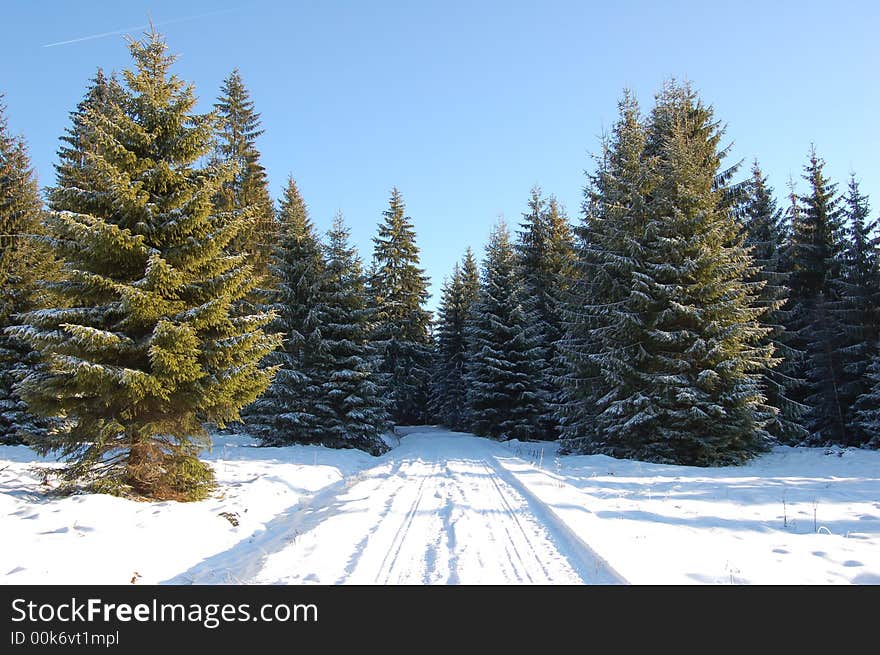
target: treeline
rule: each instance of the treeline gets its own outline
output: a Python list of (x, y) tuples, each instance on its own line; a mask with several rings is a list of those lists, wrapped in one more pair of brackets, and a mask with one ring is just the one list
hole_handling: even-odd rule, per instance
[(619, 115), (587, 177), (580, 222), (571, 234), (554, 201), (533, 191), (515, 245), (503, 223), (491, 235), (478, 285), (470, 252), (444, 287), (439, 316), (435, 407), (441, 421), (450, 427), (502, 438), (563, 439), (563, 451), (702, 465), (739, 463), (775, 443), (880, 447), (880, 278), (876, 223), (854, 176), (843, 194), (824, 174), (824, 163), (812, 149), (803, 173), (807, 192), (798, 195), (793, 184), (783, 209), (756, 161), (745, 181), (734, 182), (740, 164), (726, 166), (720, 123), (688, 84), (668, 82), (658, 94), (647, 117), (629, 92), (619, 102)]
[(481, 268), (469, 249), (444, 284), (436, 321), (424, 307), (429, 295), (412, 221), (396, 188), (380, 221), (369, 266), (360, 260), (341, 214), (326, 235), (318, 234), (293, 177), (275, 209), (256, 142), (262, 133), (259, 115), (237, 70), (226, 79), (211, 113), (196, 115), (194, 89), (174, 76), (164, 40), (154, 32), (130, 44), (134, 66), (118, 77), (97, 71), (60, 142), (55, 182), (42, 201), (22, 139), (12, 136), (0, 110), (0, 440), (64, 454), (68, 482), (107, 492), (182, 499), (202, 498), (213, 486), (211, 470), (197, 458), (211, 429), (241, 422), (264, 444), (313, 443), (385, 452), (383, 436), (394, 424), (437, 423), (495, 438), (561, 439), (565, 450), (707, 465), (742, 461), (772, 443), (878, 445), (880, 393), (877, 245), (868, 203), (854, 178), (840, 196), (814, 152), (805, 170), (806, 194), (791, 192), (782, 210), (757, 163), (746, 182), (734, 182), (738, 166), (725, 167), (720, 124), (688, 85), (666, 84), (646, 117), (629, 94), (588, 178), (580, 220), (574, 228), (556, 200), (534, 189), (515, 235), (500, 221), (490, 236)]
[(26, 443), (42, 453), (57, 451), (66, 458), (66, 487), (161, 498), (192, 499), (203, 497), (213, 487), (212, 471), (197, 458), (199, 450), (210, 443), (210, 430), (242, 422), (265, 444), (310, 443), (360, 448), (377, 455), (388, 449), (383, 437), (396, 423), (427, 423), (433, 352), (427, 278), (421, 268), (414, 230), (400, 193), (394, 189), (376, 236), (372, 261), (366, 269), (351, 243), (341, 214), (325, 236), (318, 235), (292, 177), (276, 210), (255, 142), (262, 132), (259, 115), (237, 70), (226, 79), (211, 113), (196, 114), (194, 88), (171, 74), (173, 59), (159, 33), (129, 44), (134, 66), (118, 77), (98, 71), (72, 114), (59, 148), (55, 184), (47, 190), (45, 208), (21, 138), (12, 137), (4, 118), (1, 125), (2, 333), (0, 347), (0, 442)]

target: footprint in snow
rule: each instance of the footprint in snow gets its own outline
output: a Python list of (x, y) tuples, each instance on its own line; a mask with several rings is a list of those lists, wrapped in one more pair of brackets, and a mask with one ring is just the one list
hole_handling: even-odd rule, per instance
[(62, 534), (66, 533), (70, 531), (70, 527), (64, 525), (63, 527), (53, 530), (46, 531), (38, 534), (46, 535), (53, 534)]

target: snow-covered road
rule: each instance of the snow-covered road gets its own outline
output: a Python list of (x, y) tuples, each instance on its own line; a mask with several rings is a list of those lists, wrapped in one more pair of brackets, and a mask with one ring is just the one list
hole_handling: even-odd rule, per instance
[(54, 479), (46, 475), (58, 465), (23, 446), (0, 446), (0, 584), (316, 583), (603, 583), (660, 584), (880, 584), (880, 451), (778, 447), (745, 465), (711, 469), (613, 459), (602, 455), (559, 456), (556, 443), (497, 442), (432, 427), (410, 428), (390, 452), (378, 458), (356, 450), (297, 445), (262, 449), (249, 435), (215, 435), (214, 448), (201, 454), (214, 468), (218, 488), (209, 498), (195, 503), (147, 502), (98, 494), (51, 495)]
[(499, 458), (510, 459), (511, 453), (500, 444), (463, 434), (428, 427), (411, 429), (392, 452), (382, 458), (377, 465), (345, 479), (276, 517), (257, 535), (197, 565), (171, 582), (219, 582), (355, 584), (510, 583), (570, 584), (623, 582), (614, 572), (500, 464)]

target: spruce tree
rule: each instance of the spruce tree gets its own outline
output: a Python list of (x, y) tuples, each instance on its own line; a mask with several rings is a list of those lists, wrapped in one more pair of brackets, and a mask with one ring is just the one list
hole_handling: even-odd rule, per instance
[[(94, 168), (89, 159), (89, 153), (93, 153), (99, 145), (100, 137), (97, 131), (103, 129), (104, 122), (110, 120), (111, 115), (122, 98), (123, 90), (114, 74), (108, 78), (99, 67), (95, 76), (90, 82), (82, 100), (70, 114), (70, 125), (60, 138), (61, 144), (57, 152), (59, 161), (55, 164), (56, 176), (56, 186), (60, 188), (69, 188), (94, 189), (96, 183), (93, 172)], [(91, 206), (87, 203), (97, 203), (108, 200), (104, 194), (83, 194), (79, 201), (79, 211), (85, 211), (87, 206), (96, 211), (110, 211), (108, 207)], [(50, 207), (54, 208), (50, 194)]]
[(574, 249), (571, 231), (567, 219), (554, 198), (543, 199), (540, 188), (534, 187), (529, 200), (529, 211), (523, 214), (523, 220), (516, 247), (527, 300), (527, 311), (533, 316), (543, 351), (541, 357), (547, 365), (539, 372), (539, 386), (547, 403), (547, 413), (543, 420), (545, 438), (552, 439), (557, 437), (558, 427), (554, 408), (563, 400), (559, 391), (559, 382), (564, 376), (564, 367), (557, 345), (563, 334), (562, 301), (572, 275), (574, 260)]
[(461, 265), (461, 274), (462, 292), (466, 306), (470, 309), (476, 301), (479, 295), (480, 288), (479, 267), (475, 256), (472, 249), (468, 247), (462, 260)]
[(321, 328), (321, 334), (324, 342), (316, 378), (320, 379), (320, 399), (315, 408), (323, 418), (322, 443), (337, 447), (346, 446), (355, 447), (377, 455), (388, 449), (381, 435), (392, 427), (376, 373), (378, 358), (370, 339), (372, 312), (369, 306), (364, 273), (355, 249), (349, 245), (349, 232), (343, 221), (342, 215), (338, 214), (329, 233), (325, 254), (326, 264), (324, 284), (327, 290), (326, 313)]
[(544, 420), (547, 410), (539, 383), (539, 375), (544, 365), (539, 329), (525, 307), (526, 296), (513, 246), (506, 225), (501, 221), (494, 229), (487, 244), (478, 299), (473, 306), (466, 330), (468, 348), (465, 379), (467, 390), (470, 428), (475, 434), (502, 439), (534, 440), (544, 437)]
[(566, 364), (565, 401), (560, 412), (564, 452), (591, 452), (602, 439), (599, 421), (601, 401), (623, 378), (609, 366), (622, 354), (620, 366), (624, 371), (630, 354), (622, 353), (620, 346), (641, 326), (640, 317), (626, 306), (637, 264), (643, 253), (641, 239), (647, 220), (647, 201), (656, 176), (643, 159), (647, 135), (638, 102), (628, 90), (618, 104), (619, 116), (609, 136), (603, 140), (601, 156), (597, 157), (597, 170), (588, 176), (581, 223), (576, 230), (577, 242), (574, 269), (564, 303), (565, 334), (558, 344)]
[(460, 423), (464, 403), (457, 403), (456, 398), (463, 397), (464, 389), (463, 381), (455, 377), (457, 361), (463, 361), (462, 355), (464, 339), (459, 310), (461, 302), (461, 272), (458, 262), (454, 265), (451, 278), (445, 279), (441, 288), (441, 295), (436, 317), (436, 341), (429, 404), (431, 415), (441, 424), (454, 429), (459, 429), (453, 425)]
[(223, 423), (237, 420), (240, 407), (253, 401), (268, 386), (272, 374), (257, 365), (280, 341), (262, 331), (271, 314), (231, 315), (231, 305), (251, 289), (253, 272), (243, 255), (231, 255), (226, 249), (243, 226), (243, 219), (214, 212), (212, 201), (233, 170), (227, 166), (199, 168), (196, 162), (210, 151), (214, 116), (192, 114), (196, 101), (193, 88), (169, 72), (173, 61), (162, 38), (153, 30), (143, 40), (129, 42), (135, 67), (124, 72), (125, 91), (106, 113), (87, 111), (82, 117), (83, 130), (93, 142), (83, 154), (85, 170), (78, 177), (81, 186), (58, 186), (50, 191), (54, 211), (46, 219), (50, 244), (64, 262), (65, 279), (51, 288), (60, 300), (50, 308), (28, 312), (10, 334), (33, 344), (45, 361), (17, 387), (32, 409), (46, 416), (64, 416), (64, 428), (35, 443), (42, 452), (58, 450), (68, 459), (66, 478), (87, 483), (93, 490), (174, 499), (202, 498), (212, 487), (212, 470), (198, 459), (199, 448), (211, 443), (203, 422)]
[(271, 271), (278, 285), (270, 300), (277, 318), (271, 325), (272, 330), (284, 334), (282, 346), (267, 357), (264, 364), (277, 367), (276, 375), (268, 390), (244, 411), (249, 431), (266, 445), (319, 442), (322, 434), (321, 418), (315, 409), (320, 393), (316, 366), (324, 347), (322, 328), (326, 313), (325, 264), (321, 245), (293, 177), (288, 180), (279, 209), (280, 239), (275, 250)]
[[(270, 261), (277, 238), (278, 226), (276, 221), (266, 173), (260, 162), (260, 153), (255, 142), (263, 133), (259, 115), (238, 69), (234, 69), (224, 81), (220, 94), (214, 106), (218, 117), (214, 157), (217, 162), (235, 162), (237, 171), (221, 187), (216, 197), (218, 211), (243, 213), (245, 217), (244, 227), (234, 239), (231, 247), (233, 252), (246, 252), (257, 276), (261, 276), (261, 286), (267, 288), (272, 286), (272, 280), (263, 278), (269, 275)], [(264, 291), (251, 294), (254, 300), (259, 300)]]
[(585, 359), (600, 372), (593, 396), (596, 400), (595, 428), (579, 445), (579, 450), (663, 462), (702, 465), (735, 464), (764, 449), (770, 438), (764, 427), (772, 415), (760, 390), (761, 371), (774, 364), (771, 346), (761, 342), (769, 331), (758, 323), (766, 308), (759, 307), (760, 284), (746, 281), (755, 271), (730, 205), (729, 170), (720, 169), (726, 151), (717, 147), (723, 134), (711, 108), (704, 105), (689, 86), (669, 83), (658, 96), (646, 130), (640, 129), (633, 101), (624, 100), (621, 118), (587, 204), (598, 213), (588, 233), (587, 261), (608, 263), (601, 279), (594, 280), (586, 308), (586, 339), (597, 339)]
[(37, 354), (26, 342), (4, 333), (5, 329), (16, 322), (19, 314), (38, 307), (42, 299), (38, 281), (54, 273), (54, 264), (51, 254), (40, 241), (42, 233), (42, 204), (24, 140), (11, 135), (5, 115), (5, 106), (0, 95), (0, 444), (22, 443), (24, 436), (35, 437), (47, 428), (46, 422), (30, 412), (26, 404), (13, 388), (36, 364)]
[(740, 462), (765, 449), (770, 438), (764, 427), (773, 415), (761, 391), (762, 371), (779, 364), (765, 338), (769, 331), (758, 322), (767, 309), (760, 304), (761, 283), (747, 282), (756, 273), (754, 264), (745, 246), (741, 228), (730, 207), (731, 192), (726, 182), (733, 170), (720, 168), (727, 151), (718, 147), (724, 132), (711, 107), (704, 105), (690, 86), (670, 83), (661, 91), (651, 117), (645, 155), (656, 158), (657, 185), (651, 192), (640, 268), (635, 275), (631, 303), (641, 319), (640, 341), (648, 357), (639, 360), (611, 406), (615, 421), (609, 435), (626, 439), (637, 435), (642, 441), (637, 450), (653, 459), (700, 465), (721, 465)]
[(840, 319), (844, 242), (843, 212), (835, 185), (824, 175), (824, 163), (813, 148), (803, 177), (809, 185), (808, 193), (797, 197), (798, 206), (793, 216), (791, 244), (792, 272), (791, 278), (792, 322), (796, 335), (795, 346), (806, 353), (797, 376), (806, 380), (803, 401), (809, 408), (806, 423), (810, 432), (809, 443), (844, 443), (846, 436), (846, 415), (849, 408), (845, 405), (843, 359), (839, 347), (839, 336), (843, 328)]
[(804, 382), (795, 377), (797, 364), (804, 354), (792, 347), (793, 336), (784, 327), (791, 319), (791, 312), (787, 309), (790, 268), (786, 252), (788, 236), (783, 212), (779, 209), (765, 175), (755, 160), (748, 183), (744, 189), (744, 198), (741, 213), (745, 229), (745, 245), (749, 247), (757, 270), (749, 281), (764, 283), (759, 296), (759, 305), (767, 309), (760, 322), (770, 330), (765, 338), (765, 343), (772, 343), (777, 358), (781, 360), (778, 366), (766, 368), (763, 372), (763, 386), (768, 405), (776, 409), (775, 415), (767, 425), (767, 429), (777, 440), (788, 443), (800, 443), (808, 434), (802, 423), (807, 407), (791, 398), (790, 390), (796, 389)]
[(471, 312), (479, 292), (479, 279), (472, 251), (468, 248), (462, 264), (455, 263), (452, 276), (444, 285), (438, 310), (437, 349), (434, 379), (434, 401), (435, 411), (441, 423), (454, 430), (466, 430), (468, 425), (467, 390), (465, 378), (468, 346), (465, 333)]
[(369, 293), (375, 316), (376, 327), (373, 338), (380, 351), (382, 383), (391, 402), (391, 415), (396, 424), (422, 424), (427, 418), (429, 382), (432, 359), (432, 346), (429, 330), (432, 315), (423, 308), (428, 298), (428, 280), (419, 264), (419, 252), (411, 219), (405, 215), (405, 206), (400, 192), (393, 188), (388, 209), (383, 213), (384, 221), (379, 225), (378, 234), (373, 240), (374, 246), (373, 261), (369, 283)]
[(877, 221), (869, 219), (870, 211), (868, 199), (860, 190), (858, 182), (852, 175), (845, 200), (845, 212), (847, 223), (841, 278), (837, 286), (839, 300), (834, 312), (836, 321), (840, 328), (836, 335), (837, 349), (841, 358), (841, 403), (847, 410), (845, 417), (847, 429), (844, 444), (857, 445), (868, 442), (874, 435), (860, 430), (854, 419), (854, 405), (863, 394), (869, 393), (872, 381), (867, 375), (867, 369), (877, 354), (880, 302), (880, 271), (878, 267), (878, 239), (875, 235)]

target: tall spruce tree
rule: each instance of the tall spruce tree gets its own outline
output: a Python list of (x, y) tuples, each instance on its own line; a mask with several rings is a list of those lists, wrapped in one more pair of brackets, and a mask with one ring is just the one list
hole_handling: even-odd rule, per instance
[(645, 155), (656, 158), (657, 184), (650, 197), (641, 268), (634, 277), (632, 304), (644, 322), (640, 337), (649, 357), (637, 361), (634, 374), (613, 406), (616, 417), (613, 435), (638, 435), (647, 441), (636, 449), (660, 460), (701, 465), (720, 465), (740, 462), (765, 449), (769, 439), (765, 426), (774, 414), (761, 392), (762, 372), (779, 364), (765, 338), (769, 331), (758, 322), (767, 309), (760, 304), (761, 283), (748, 282), (756, 266), (744, 245), (742, 231), (730, 207), (731, 192), (727, 183), (735, 168), (720, 168), (728, 150), (718, 147), (724, 132), (711, 107), (704, 105), (690, 85), (669, 83), (659, 95), (651, 117)]
[(872, 381), (866, 373), (877, 352), (877, 343), (880, 332), (880, 272), (878, 268), (878, 239), (876, 235), (877, 220), (871, 220), (868, 198), (860, 191), (858, 180), (852, 175), (844, 201), (847, 223), (841, 275), (837, 290), (839, 299), (834, 311), (836, 322), (840, 327), (836, 335), (837, 349), (841, 358), (841, 403), (846, 409), (846, 431), (844, 443), (848, 445), (859, 445), (870, 441), (874, 435), (861, 430), (855, 419), (855, 406), (859, 398), (870, 391)]
[[(216, 198), (218, 210), (243, 213), (246, 218), (244, 227), (232, 242), (232, 251), (249, 253), (250, 262), (258, 276), (268, 276), (274, 245), (278, 238), (278, 226), (276, 221), (266, 173), (260, 161), (260, 154), (255, 141), (262, 135), (260, 114), (256, 112), (254, 103), (238, 69), (234, 69), (224, 81), (220, 94), (214, 106), (218, 117), (214, 158), (220, 162), (234, 162), (237, 167), (235, 173), (221, 186)], [(260, 286), (267, 287), (273, 286), (271, 280), (263, 280)], [(253, 296), (259, 298), (259, 292)]]
[(846, 438), (846, 416), (848, 409), (845, 403), (843, 357), (839, 349), (841, 288), (843, 269), (844, 235), (843, 212), (835, 185), (824, 175), (824, 163), (813, 148), (803, 176), (808, 184), (808, 193), (797, 197), (797, 208), (793, 212), (791, 245), (792, 271), (791, 279), (792, 321), (796, 336), (795, 346), (806, 353), (797, 376), (806, 380), (803, 402), (810, 408), (806, 418), (807, 429), (811, 432), (808, 443), (843, 443)]
[(471, 308), (478, 298), (480, 289), (479, 268), (477, 261), (472, 249), (468, 247), (462, 260), (461, 265), (461, 279), (463, 290), (462, 292), (468, 308)]
[(0, 95), (0, 444), (22, 443), (24, 436), (35, 437), (47, 428), (46, 422), (30, 412), (26, 404), (13, 388), (36, 365), (37, 353), (25, 342), (2, 331), (16, 322), (18, 314), (36, 308), (43, 299), (37, 282), (55, 272), (51, 254), (40, 240), (43, 231), (42, 220), (42, 203), (24, 140), (11, 134), (5, 114), (5, 106)]
[(777, 439), (786, 443), (800, 443), (808, 434), (803, 425), (803, 418), (808, 408), (792, 399), (790, 390), (796, 389), (804, 382), (795, 377), (797, 364), (804, 354), (792, 347), (793, 336), (784, 328), (791, 321), (791, 311), (787, 309), (790, 266), (786, 255), (788, 235), (784, 214), (778, 207), (766, 177), (755, 160), (752, 168), (751, 177), (745, 187), (741, 214), (745, 229), (745, 245), (750, 248), (757, 272), (748, 279), (763, 283), (759, 297), (759, 305), (766, 308), (766, 312), (761, 318), (761, 323), (770, 330), (764, 340), (773, 345), (776, 357), (781, 360), (778, 366), (763, 370), (763, 385), (768, 405), (776, 409), (776, 413), (767, 426), (767, 430)]
[(559, 391), (559, 382), (564, 376), (564, 367), (557, 345), (563, 334), (562, 301), (572, 275), (574, 260), (574, 248), (572, 234), (567, 219), (554, 198), (544, 199), (539, 188), (534, 187), (528, 203), (529, 211), (524, 213), (516, 248), (522, 273), (528, 311), (534, 318), (543, 350), (542, 355), (545, 365), (539, 373), (539, 386), (547, 402), (547, 413), (543, 420), (545, 438), (552, 439), (559, 435), (555, 409), (563, 400)]
[(454, 430), (465, 430), (468, 426), (467, 386), (465, 379), (468, 346), (465, 332), (473, 306), (477, 299), (479, 291), (478, 273), (472, 251), (468, 248), (461, 265), (455, 264), (452, 276), (444, 285), (438, 312), (437, 349), (434, 379), (434, 401), (435, 411), (441, 423)]
[[(90, 82), (83, 98), (74, 110), (69, 113), (70, 125), (60, 138), (61, 144), (57, 153), (59, 161), (55, 164), (56, 176), (56, 186), (60, 188), (73, 188), (94, 189), (96, 181), (93, 174), (93, 167), (88, 158), (88, 153), (95, 151), (99, 147), (100, 137), (94, 130), (100, 129), (102, 122), (108, 120), (122, 98), (123, 90), (114, 74), (108, 78), (100, 67)], [(96, 203), (106, 199), (100, 194), (84, 194), (80, 201), (83, 208), (88, 202)], [(107, 207), (96, 208), (96, 210), (109, 211)], [(51, 193), (49, 207), (53, 207)]]
[(400, 424), (416, 424), (424, 422), (428, 417), (428, 401), (430, 370), (432, 361), (432, 346), (429, 330), (432, 315), (423, 307), (428, 298), (428, 280), (419, 264), (419, 252), (411, 219), (405, 215), (405, 206), (400, 192), (393, 188), (388, 209), (383, 214), (384, 218), (373, 241), (374, 245), (373, 261), (369, 283), (369, 294), (374, 310), (376, 327), (373, 338), (380, 350), (382, 382), (391, 401), (392, 420)]
[(457, 363), (463, 363), (464, 337), (460, 310), (462, 286), (460, 266), (457, 262), (453, 268), (451, 277), (444, 280), (441, 290), (441, 295), (436, 317), (436, 341), (429, 403), (431, 414), (438, 422), (453, 429), (462, 429), (456, 426), (461, 424), (465, 403), (457, 400), (464, 400), (464, 384), (458, 372)]
[(588, 261), (607, 261), (605, 279), (593, 283), (587, 306), (587, 338), (596, 337), (599, 351), (587, 351), (586, 361), (600, 370), (598, 388), (593, 391), (597, 406), (596, 427), (579, 445), (579, 450), (665, 462), (705, 465), (737, 463), (764, 449), (770, 438), (764, 427), (772, 415), (760, 390), (761, 371), (773, 365), (772, 348), (762, 342), (768, 330), (760, 325), (759, 284), (746, 281), (755, 271), (730, 205), (729, 170), (720, 169), (726, 151), (717, 147), (723, 134), (711, 108), (704, 105), (689, 86), (669, 82), (658, 96), (646, 132), (639, 128), (633, 101), (624, 100), (621, 119), (604, 162), (588, 202), (598, 213), (589, 230)]
[(317, 369), (325, 345), (321, 330), (326, 317), (325, 263), (322, 247), (294, 179), (290, 177), (286, 186), (279, 210), (280, 238), (275, 250), (272, 272), (279, 285), (270, 300), (277, 317), (270, 328), (284, 335), (282, 346), (267, 357), (265, 364), (277, 367), (276, 375), (268, 390), (244, 411), (249, 431), (266, 445), (319, 442), (323, 433), (322, 418), (316, 408), (320, 400), (320, 379)]
[(377, 381), (377, 353), (370, 339), (372, 311), (369, 306), (364, 273), (355, 249), (349, 245), (349, 232), (343, 221), (342, 215), (338, 213), (329, 232), (325, 255), (326, 261), (325, 285), (327, 290), (326, 315), (321, 327), (321, 333), (324, 343), (321, 353), (320, 367), (316, 377), (320, 379), (320, 401), (315, 408), (324, 416), (322, 443), (332, 446), (352, 446), (377, 455), (388, 449), (381, 435), (392, 427), (387, 410), (388, 403), (382, 398), (382, 390)]
[(501, 221), (494, 229), (487, 244), (478, 299), (473, 306), (466, 329), (468, 348), (465, 379), (467, 390), (470, 428), (475, 434), (497, 438), (530, 440), (544, 438), (544, 419), (548, 411), (538, 378), (544, 364), (540, 331), (525, 306), (526, 297), (515, 253), (506, 225)]
[[(598, 415), (602, 411), (601, 402), (609, 390), (622, 381), (621, 373), (626, 370), (628, 356), (620, 347), (632, 332), (640, 326), (640, 317), (626, 306), (636, 266), (643, 253), (640, 237), (647, 222), (647, 201), (656, 177), (651, 167), (643, 160), (647, 135), (638, 101), (626, 90), (618, 106), (619, 116), (609, 136), (604, 139), (595, 172), (588, 175), (581, 223), (575, 231), (577, 236), (576, 259), (569, 289), (564, 298), (565, 337), (558, 343), (567, 368), (564, 388), (565, 400), (560, 412), (564, 452), (591, 452), (602, 439)], [(611, 365), (617, 358), (621, 358), (621, 372), (613, 371)]]
[(197, 459), (200, 447), (211, 442), (202, 423), (237, 421), (239, 409), (254, 400), (268, 385), (272, 374), (257, 365), (280, 341), (262, 331), (271, 314), (232, 316), (231, 305), (249, 291), (254, 273), (243, 255), (230, 255), (226, 249), (243, 226), (244, 218), (214, 212), (212, 200), (233, 171), (227, 166), (200, 168), (195, 163), (210, 151), (214, 116), (193, 114), (194, 90), (168, 71), (174, 61), (160, 35), (151, 30), (143, 40), (129, 42), (135, 67), (124, 72), (125, 91), (106, 113), (89, 110), (82, 115), (83, 129), (92, 144), (83, 154), (85, 170), (78, 176), (80, 187), (58, 186), (50, 191), (54, 210), (47, 218), (49, 241), (64, 263), (66, 278), (52, 288), (60, 300), (53, 307), (23, 314), (24, 325), (10, 328), (11, 334), (34, 345), (45, 361), (17, 387), (32, 409), (46, 416), (64, 416), (65, 427), (35, 444), (43, 452), (58, 450), (67, 457), (66, 478), (86, 482), (96, 491), (138, 494), (155, 498), (188, 499), (203, 497), (212, 487), (212, 470)]

